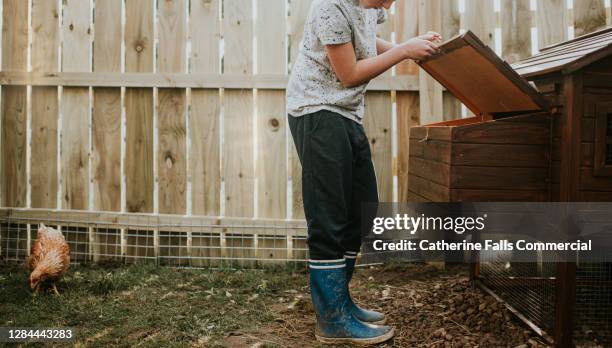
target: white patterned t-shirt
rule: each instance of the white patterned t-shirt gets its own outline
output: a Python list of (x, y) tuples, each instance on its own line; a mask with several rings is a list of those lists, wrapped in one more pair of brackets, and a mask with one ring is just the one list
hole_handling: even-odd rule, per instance
[(377, 56), (376, 41), (376, 26), (386, 20), (386, 12), (381, 9), (367, 9), (360, 7), (359, 0), (314, 0), (305, 24), (303, 40), (300, 47), (298, 57), (293, 65), (287, 89), (287, 111), (292, 116), (297, 117), (323, 110), (330, 110), (361, 124), (365, 111), (364, 98), (367, 83), (355, 87), (345, 88), (334, 72), (325, 50), (325, 45), (342, 44), (352, 41), (357, 60), (361, 60)]

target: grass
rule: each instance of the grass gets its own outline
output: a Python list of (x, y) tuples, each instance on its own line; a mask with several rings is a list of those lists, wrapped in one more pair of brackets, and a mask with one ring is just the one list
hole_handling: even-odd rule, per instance
[(172, 269), (147, 265), (135, 265), (110, 269), (91, 266), (72, 268), (59, 285), (61, 296), (46, 294), (33, 296), (27, 282), (28, 272), (24, 268), (13, 265), (0, 265), (0, 326), (11, 327), (72, 327), (77, 329), (77, 346), (110, 347), (145, 346), (149, 347), (224, 346), (223, 339), (235, 331), (252, 331), (275, 320), (274, 313), (267, 309), (285, 292), (303, 288), (306, 284), (306, 273), (280, 268), (257, 271)]

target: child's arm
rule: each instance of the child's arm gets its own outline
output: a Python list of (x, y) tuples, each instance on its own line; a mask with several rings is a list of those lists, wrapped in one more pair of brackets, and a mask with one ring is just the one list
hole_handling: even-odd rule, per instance
[(414, 38), (396, 46), (388, 42), (391, 46), (384, 43), (379, 44), (377, 40), (377, 48), (387, 49), (381, 54), (375, 57), (357, 61), (355, 54), (354, 48), (351, 42), (335, 45), (326, 45), (326, 52), (336, 75), (345, 87), (352, 87), (360, 85), (369, 81), (405, 59), (421, 60), (434, 54), (438, 51), (437, 45), (431, 41), (420, 38)]

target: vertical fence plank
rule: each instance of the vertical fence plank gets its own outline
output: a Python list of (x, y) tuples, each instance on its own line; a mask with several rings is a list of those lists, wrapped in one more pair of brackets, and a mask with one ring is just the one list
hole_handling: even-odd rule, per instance
[[(426, 124), (438, 122), (443, 120), (443, 89), (441, 85), (427, 73), (421, 72), (419, 76), (420, 110), (420, 119), (422, 124)], [(442, 19), (441, 0), (421, 0), (419, 8), (419, 31), (423, 33), (431, 31), (441, 32), (442, 27), (441, 22)]]
[[(446, 41), (459, 34), (460, 30), (460, 23), (459, 0), (441, 0), (441, 34)], [(443, 91), (443, 120), (449, 120), (456, 119), (461, 117), (461, 103), (449, 91)]]
[[(304, 25), (313, 0), (291, 0), (290, 14), (288, 18), (289, 25), (290, 51), (289, 60), (291, 67), (297, 59), (303, 34)], [(304, 212), (302, 196), (302, 188), (301, 167), (298, 155), (292, 140), (291, 139), (289, 149), (289, 174), (291, 178), (292, 208), (291, 217), (295, 219), (304, 219)]]
[(496, 16), (494, 10), (493, 0), (465, 0), (465, 19), (464, 28), (472, 31), (487, 45), (494, 48), (494, 30), (496, 22)]
[[(158, 151), (157, 149), (159, 184), (159, 212), (170, 214), (186, 214), (186, 90), (161, 88), (158, 92)], [(159, 48), (158, 63), (160, 72), (185, 72), (186, 36), (186, 13), (184, 0), (171, 0), (159, 2)]]
[(574, 2), (573, 10), (574, 16), (574, 26), (575, 30), (574, 33), (576, 37), (596, 31), (606, 26), (606, 12), (604, 0), (578, 0)]
[(392, 148), (392, 106), (389, 92), (368, 92), (366, 95), (366, 113), (364, 117), (364, 127), (370, 143), (375, 170), (378, 183), (379, 199), (383, 202), (389, 202), (393, 200)]
[[(419, 6), (420, 0), (405, 0), (403, 1), (396, 2), (396, 20), (394, 21), (396, 37), (396, 42), (401, 43), (419, 35)], [(416, 75), (419, 71), (418, 65), (413, 60), (406, 60), (396, 66), (396, 75)]]
[(501, 4), (502, 32), (502, 58), (511, 64), (531, 56), (531, 24), (532, 22), (530, 4), (530, 0), (503, 0)]
[(541, 48), (567, 40), (567, 15), (566, 0), (537, 0), (537, 8), (536, 17), (538, 32), (538, 47)]
[[(258, 157), (256, 163), (258, 183), (258, 217), (269, 218), (285, 218), (287, 202), (287, 159), (286, 152), (287, 130), (285, 110), (285, 92), (281, 90), (258, 90), (257, 95), (257, 123)], [(284, 0), (258, 0), (258, 4), (256, 30), (258, 55), (257, 62), (259, 74), (286, 74), (286, 64), (287, 60), (286, 47), (286, 33), (284, 29), (286, 21), (286, 9)]]
[[(92, 121), (93, 159), (94, 204), (93, 209), (104, 211), (121, 211), (121, 88), (95, 88), (94, 93), (94, 107)], [(121, 45), (122, 41), (121, 22), (121, 2), (114, 0), (97, 0), (94, 21), (94, 72), (121, 72)]]
[[(248, 217), (253, 216), (254, 210), (253, 194), (254, 188), (254, 166), (252, 149), (253, 143), (253, 99), (252, 90), (226, 90), (224, 96), (224, 125), (223, 166), (223, 178), (225, 185), (225, 216)], [(248, 75), (252, 73), (253, 54), (252, 49), (253, 25), (253, 10), (251, 0), (233, 0), (224, 2), (224, 36), (225, 42), (224, 73)]]
[[(191, 105), (190, 126), (191, 138), (190, 165), (192, 185), (192, 214), (197, 215), (220, 216), (220, 191), (221, 187), (220, 148), (220, 97), (218, 89), (191, 89)], [(220, 0), (205, 1), (191, 1), (191, 15), (190, 28), (192, 45), (191, 58), (191, 71), (195, 73), (220, 73), (219, 54), (220, 24), (219, 15)]]
[[(31, 144), (31, 207), (36, 208), (49, 208), (53, 209), (57, 207), (58, 180), (57, 173), (57, 161), (58, 101), (58, 87), (32, 87)], [(31, 56), (32, 72), (56, 72), (58, 67), (59, 25), (59, 10), (57, 1), (39, 0), (32, 0), (32, 49)]]
[[(419, 124), (420, 111), (419, 106), (420, 97), (418, 92), (396, 92), (397, 130), (397, 137), (398, 149), (396, 169), (396, 174), (398, 178), (398, 202), (408, 202), (407, 190), (408, 186), (408, 169), (409, 137), (410, 127)], [(419, 34), (419, 13), (421, 0), (404, 0), (396, 3), (396, 12), (395, 29), (397, 42), (403, 42)], [(396, 66), (396, 75), (415, 75), (420, 74), (419, 69), (414, 61), (406, 61)]]
[[(27, 90), (25, 86), (3, 86), (1, 102), (2, 122), (1, 148), (2, 154), (0, 161), (0, 173), (2, 189), (0, 206), (25, 207), (27, 203), (27, 176), (26, 172), (27, 150), (27, 109), (26, 96)], [(28, 2), (20, 0), (3, 0), (2, 56), (2, 71), (27, 71), (28, 20)]]
[[(126, 88), (125, 95), (126, 130), (126, 149), (124, 170), (126, 178), (126, 211), (131, 212), (153, 212), (154, 203), (153, 146), (153, 90), (145, 88)], [(127, 0), (126, 5), (125, 44), (125, 72), (153, 72), (154, 43), (153, 8), (154, 0)]]
[[(89, 175), (88, 171), (89, 155), (89, 89), (80, 87), (64, 87), (61, 106), (62, 118), (61, 153), (62, 201), (62, 208), (67, 209), (83, 210), (88, 209), (88, 183)], [(90, 72), (90, 67), (91, 34), (90, 21), (90, 5), (89, 1), (69, 0), (64, 1), (62, 32), (63, 30), (62, 66), (64, 72)]]

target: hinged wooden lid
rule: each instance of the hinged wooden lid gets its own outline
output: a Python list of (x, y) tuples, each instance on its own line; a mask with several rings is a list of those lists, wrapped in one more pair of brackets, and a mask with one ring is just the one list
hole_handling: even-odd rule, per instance
[(500, 116), (548, 109), (548, 105), (544, 98), (525, 80), (500, 58), (473, 33), (469, 31), (452, 39), (440, 46), (440, 53), (419, 62), (419, 65), (469, 108), (473, 112), (477, 115), (483, 115)]

